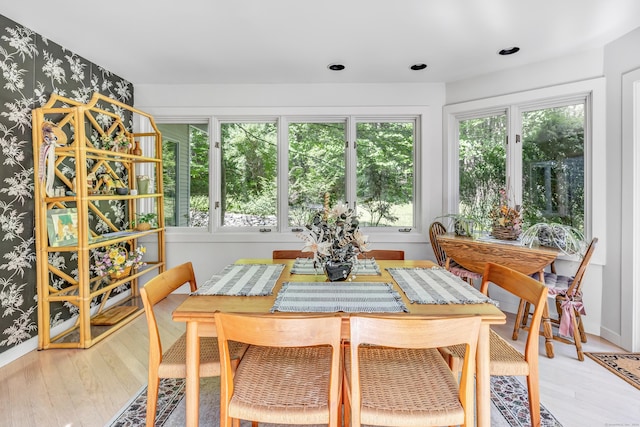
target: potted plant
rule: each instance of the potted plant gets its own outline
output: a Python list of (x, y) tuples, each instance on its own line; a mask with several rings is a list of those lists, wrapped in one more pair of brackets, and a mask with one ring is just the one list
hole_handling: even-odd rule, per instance
[(325, 193), (324, 208), (315, 214), (311, 222), (298, 236), (306, 242), (301, 252), (313, 252), (314, 267), (324, 268), (325, 273), (330, 281), (338, 281), (347, 280), (356, 261), (358, 253), (367, 252), (367, 238), (359, 229), (359, 223), (354, 211), (343, 204), (339, 204), (330, 209), (329, 204), (329, 194)]
[(110, 150), (120, 152), (128, 152), (128, 150), (132, 148), (131, 140), (122, 132), (113, 137), (111, 135), (105, 134), (100, 137), (102, 144), (102, 148), (106, 150)]
[(450, 223), (447, 229), (453, 229), (454, 233), (459, 236), (473, 237), (474, 231), (480, 228), (480, 225), (476, 219), (460, 214), (447, 214), (437, 217), (436, 219), (446, 218), (450, 220)]
[(145, 231), (157, 227), (157, 215), (154, 213), (146, 213), (142, 214), (136, 214), (136, 220), (132, 221), (132, 229), (139, 231)]
[(567, 255), (582, 254), (586, 246), (584, 235), (580, 230), (570, 226), (557, 223), (536, 223), (524, 231), (521, 236), (521, 242), (525, 245), (532, 246), (535, 242), (542, 246), (546, 246), (558, 248)]

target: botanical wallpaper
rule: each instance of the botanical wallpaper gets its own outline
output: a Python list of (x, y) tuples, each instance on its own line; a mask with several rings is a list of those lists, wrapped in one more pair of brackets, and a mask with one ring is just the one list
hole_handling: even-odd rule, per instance
[[(87, 102), (96, 91), (127, 104), (133, 105), (133, 86), (125, 80), (73, 53), (9, 19), (0, 14), (0, 165), (0, 301), (0, 353), (37, 335), (36, 256), (34, 230), (34, 165), (31, 132), (31, 110), (45, 104), (53, 92), (80, 102)], [(73, 276), (78, 273), (72, 262), (73, 256), (63, 256), (59, 253), (52, 253), (48, 260)], [(77, 311), (74, 306), (52, 307), (51, 318), (52, 326), (68, 319)], [(122, 222), (121, 209), (105, 206), (105, 210), (113, 215), (113, 220)], [(123, 117), (123, 121), (130, 128), (130, 117)]]

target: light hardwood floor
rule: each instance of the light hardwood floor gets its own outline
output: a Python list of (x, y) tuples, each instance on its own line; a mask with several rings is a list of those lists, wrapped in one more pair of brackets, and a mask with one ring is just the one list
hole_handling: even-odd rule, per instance
[[(147, 331), (144, 315), (134, 321), (92, 348), (84, 350), (57, 349), (32, 352), (0, 369), (0, 425), (22, 427), (52, 427), (103, 426), (147, 382)], [(555, 341), (556, 358), (548, 359), (544, 354), (544, 346), (541, 344), (540, 367), (541, 402), (567, 427), (600, 426), (640, 426), (640, 391), (607, 371), (588, 358), (583, 362), (577, 361), (574, 347)], [(184, 325), (171, 321), (171, 312), (186, 295), (171, 295), (157, 306), (162, 331), (168, 340), (175, 339), (184, 329)], [(619, 351), (617, 347), (595, 336), (589, 336), (589, 342), (584, 345), (585, 351)], [(510, 340), (513, 316), (510, 316), (506, 325), (495, 329), (503, 336)], [(522, 332), (516, 346), (523, 346), (526, 332)]]

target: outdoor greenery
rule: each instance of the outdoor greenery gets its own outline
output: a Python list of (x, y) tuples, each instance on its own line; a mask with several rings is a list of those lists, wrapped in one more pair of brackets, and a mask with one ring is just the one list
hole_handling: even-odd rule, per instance
[[(525, 227), (542, 222), (551, 222), (568, 225), (582, 230), (584, 226), (584, 107), (580, 104), (529, 111), (522, 114), (522, 214)], [(459, 210), (461, 214), (474, 220), (486, 230), (490, 229), (490, 211), (500, 203), (500, 190), (506, 191), (511, 200), (514, 194), (507, 184), (506, 159), (506, 147), (507, 121), (505, 113), (493, 116), (460, 121), (459, 130), (460, 151)]]
[[(413, 122), (358, 123), (357, 200), (360, 214), (364, 225), (383, 226), (413, 225)], [(275, 122), (224, 122), (220, 125), (222, 162), (221, 205), (225, 226), (230, 215), (250, 216), (259, 219), (259, 225), (272, 225), (277, 212), (277, 127)], [(309, 222), (315, 212), (321, 208), (324, 194), (329, 192), (332, 203), (345, 200), (345, 143), (346, 121), (331, 122), (290, 123), (288, 128), (289, 146), (288, 184), (289, 226), (300, 226)], [(205, 226), (209, 208), (208, 173), (208, 136), (196, 127), (190, 127), (190, 171), (189, 226)], [(168, 226), (181, 222), (174, 216), (177, 200), (176, 168), (181, 166), (176, 162), (178, 150), (176, 142), (167, 141), (163, 145), (164, 167), (165, 215)]]

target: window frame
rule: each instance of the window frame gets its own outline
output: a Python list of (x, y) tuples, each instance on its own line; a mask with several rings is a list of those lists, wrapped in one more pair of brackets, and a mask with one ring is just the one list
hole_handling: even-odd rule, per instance
[[(445, 171), (443, 186), (443, 206), (447, 213), (456, 213), (459, 201), (458, 192), (459, 185), (458, 176), (459, 155), (458, 138), (458, 125), (460, 120), (481, 117), (507, 111), (507, 134), (510, 142), (516, 140), (516, 134), (521, 134), (520, 113), (527, 111), (565, 105), (577, 100), (585, 100), (585, 127), (584, 132), (585, 180), (584, 187), (585, 197), (584, 226), (585, 238), (590, 239), (593, 235), (603, 239), (606, 234), (606, 158), (605, 108), (606, 99), (604, 77), (578, 82), (454, 104), (446, 105), (443, 110), (443, 148)], [(509, 143), (507, 147), (507, 174), (517, 196), (516, 203), (521, 204), (522, 172), (521, 145), (514, 150)], [(604, 249), (598, 251), (593, 261), (598, 264), (603, 264), (607, 254)]]
[[(220, 182), (220, 150), (214, 147), (219, 140), (221, 122), (240, 121), (268, 121), (274, 118), (278, 123), (278, 160), (279, 164), (278, 179), (278, 215), (282, 218), (287, 208), (282, 202), (288, 196), (280, 192), (285, 188), (287, 177), (281, 170), (287, 171), (288, 155), (287, 149), (283, 149), (288, 138), (288, 122), (326, 122), (345, 121), (348, 132), (355, 135), (355, 120), (372, 121), (383, 121), (414, 120), (414, 227), (408, 232), (398, 233), (400, 227), (387, 227), (391, 230), (368, 226), (364, 231), (374, 236), (371, 240), (377, 242), (423, 242), (428, 221), (422, 218), (428, 195), (423, 194), (421, 165), (424, 161), (422, 146), (433, 138), (425, 132), (432, 113), (426, 105), (414, 107), (355, 107), (351, 108), (341, 107), (294, 108), (290, 109), (264, 108), (256, 108), (207, 109), (207, 114), (182, 116), (175, 114), (169, 115), (155, 114), (156, 122), (165, 124), (207, 121), (209, 125), (210, 144), (212, 148), (210, 152), (210, 190), (211, 198), (210, 223), (208, 229), (188, 227), (167, 227), (167, 241), (181, 241), (258, 242), (300, 242), (297, 234), (286, 222), (279, 221), (278, 227), (272, 227), (271, 232), (260, 233), (257, 227), (234, 228), (227, 230), (220, 226), (217, 209), (212, 209), (215, 201), (220, 199), (222, 189), (216, 184)], [(355, 196), (355, 184), (350, 191), (347, 185), (347, 195), (351, 190)], [(384, 234), (385, 238), (376, 237)]]

